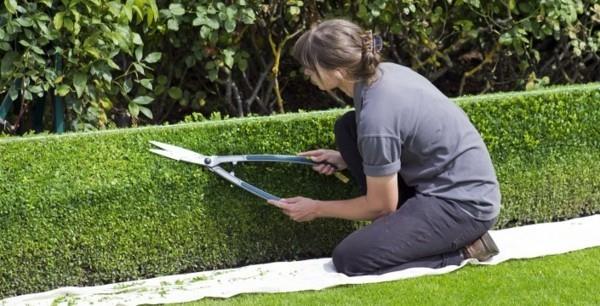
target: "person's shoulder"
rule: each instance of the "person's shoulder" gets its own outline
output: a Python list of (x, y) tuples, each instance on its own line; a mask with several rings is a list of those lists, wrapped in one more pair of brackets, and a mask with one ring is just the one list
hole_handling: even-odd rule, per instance
[(382, 72), (403, 73), (417, 73), (410, 68), (410, 67), (402, 65), (397, 63), (391, 62), (381, 62), (378, 66), (378, 67)]
[(380, 88), (374, 92), (384, 92), (382, 94), (395, 96), (394, 93), (399, 93), (402, 97), (411, 101), (417, 101), (419, 97), (430, 99), (439, 98), (448, 98), (423, 75), (417, 72), (410, 67), (395, 63), (389, 62), (383, 62), (378, 65), (382, 74), (381, 77)]
[(402, 69), (409, 68), (405, 66), (394, 62), (380, 62), (378, 66), (382, 68), (389, 69)]
[(372, 85), (367, 88), (366, 99), (389, 99), (398, 100), (409, 99), (414, 100), (414, 95), (419, 95), (423, 88), (419, 75), (410, 68), (396, 63), (388, 62), (383, 62), (378, 65), (379, 73), (378, 77)]

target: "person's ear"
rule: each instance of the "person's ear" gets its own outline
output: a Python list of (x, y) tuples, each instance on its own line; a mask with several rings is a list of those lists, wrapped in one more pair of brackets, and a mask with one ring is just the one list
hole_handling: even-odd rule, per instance
[(343, 80), (346, 79), (346, 74), (345, 70), (339, 68), (334, 70), (334, 74), (335, 78), (339, 80)]

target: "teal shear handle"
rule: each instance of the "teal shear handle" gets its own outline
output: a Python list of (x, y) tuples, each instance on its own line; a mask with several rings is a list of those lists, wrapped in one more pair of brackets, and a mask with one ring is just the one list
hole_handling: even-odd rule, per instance
[(274, 200), (278, 201), (282, 199), (265, 191), (243, 181), (241, 181), (239, 187), (255, 195), (268, 201), (269, 200)]
[(226, 180), (239, 187), (257, 196), (266, 200), (280, 200), (281, 198), (267, 192), (236, 177), (232, 174), (222, 168), (218, 166), (213, 167), (208, 169), (216, 173)]
[(217, 165), (224, 163), (251, 162), (280, 162), (307, 165), (324, 164), (328, 164), (337, 169), (336, 165), (326, 162), (314, 162), (311, 158), (307, 157), (288, 155), (234, 155), (230, 156), (217, 156), (209, 162), (209, 164), (213, 163), (216, 165), (208, 168), (232, 183), (237, 186), (257, 196), (266, 200), (280, 200), (281, 198), (265, 191), (238, 178)]
[(307, 165), (323, 164), (327, 164), (331, 166), (335, 169), (338, 169), (335, 165), (328, 162), (317, 162), (313, 161), (310, 157), (297, 156), (289, 155), (246, 155), (246, 160), (254, 162), (280, 162), (293, 163)]

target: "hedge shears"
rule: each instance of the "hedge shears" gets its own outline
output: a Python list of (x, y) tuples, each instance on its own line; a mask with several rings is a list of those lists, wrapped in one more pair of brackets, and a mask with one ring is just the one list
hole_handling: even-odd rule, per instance
[[(155, 141), (150, 141), (150, 144), (154, 146), (150, 151), (156, 154), (179, 161), (200, 165), (217, 174), (237, 186), (257, 196), (266, 200), (279, 200), (282, 199), (248, 183), (236, 177), (233, 172), (228, 172), (219, 165), (225, 163), (230, 163), (235, 166), (238, 162), (279, 162), (300, 164), (312, 166), (316, 164), (327, 163), (336, 169), (335, 165), (325, 162), (314, 162), (310, 157), (306, 157), (289, 155), (248, 155), (208, 156), (180, 147)], [(337, 177), (344, 182), (348, 182), (348, 178), (339, 172), (334, 172)]]

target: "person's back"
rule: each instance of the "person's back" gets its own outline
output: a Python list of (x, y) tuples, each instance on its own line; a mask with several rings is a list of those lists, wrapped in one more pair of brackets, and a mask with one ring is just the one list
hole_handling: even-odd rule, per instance
[[(358, 142), (363, 154), (370, 150), (380, 150), (384, 153), (366, 155), (375, 156), (381, 160), (366, 161), (374, 166), (365, 168), (365, 174), (380, 175), (390, 174), (398, 171), (407, 185), (415, 187), (417, 192), (424, 194), (458, 201), (463, 209), (476, 218), (482, 220), (491, 220), (498, 215), (500, 207), (500, 192), (492, 162), (483, 140), (464, 112), (425, 78), (409, 68), (391, 63), (380, 63), (378, 79), (367, 88), (363, 82), (355, 87), (354, 97), (357, 120)], [(392, 163), (399, 158), (400, 163)]]

